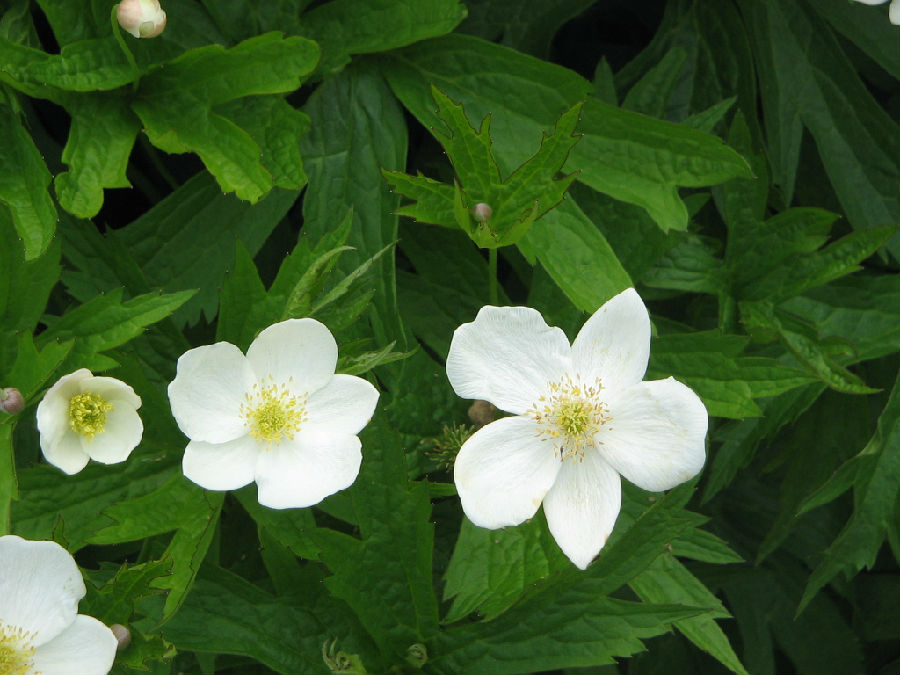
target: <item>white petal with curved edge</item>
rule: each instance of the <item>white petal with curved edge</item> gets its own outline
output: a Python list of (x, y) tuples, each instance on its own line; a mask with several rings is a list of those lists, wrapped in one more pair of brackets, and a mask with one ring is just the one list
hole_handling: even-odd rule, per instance
[(314, 319), (304, 318), (289, 320), (274, 324), (264, 329), (248, 348), (247, 358), (257, 377), (262, 380), (272, 376), (274, 383), (287, 384), (291, 380), (289, 387), (293, 393), (300, 394), (312, 392), (326, 385), (334, 374), (338, 352), (336, 342), (327, 327)]
[(621, 507), (621, 480), (618, 473), (601, 458), (598, 452), (589, 448), (581, 462), (569, 460), (564, 461), (554, 484), (544, 499), (543, 506), (550, 531), (563, 553), (580, 569), (584, 570), (603, 547), (612, 531)]
[(245, 486), (254, 480), (258, 458), (263, 446), (248, 434), (240, 438), (219, 444), (191, 441), (186, 447), (182, 465), (185, 476), (202, 487), (212, 490), (232, 490)]
[(631, 385), (641, 381), (646, 371), (650, 352), (651, 327), (648, 312), (637, 292), (633, 289), (627, 289), (609, 300), (590, 317), (579, 332), (572, 345), (572, 358), (574, 370), (585, 380), (591, 382), (598, 377), (604, 388), (613, 389)]
[(367, 425), (373, 414), (380, 394), (372, 384), (362, 378), (350, 375), (336, 374), (326, 386), (310, 394), (306, 405), (307, 419), (304, 429), (311, 431), (317, 431), (355, 435)]
[(284, 440), (261, 454), (257, 466), (258, 499), (260, 504), (275, 509), (307, 507), (316, 504), (326, 497), (350, 486), (357, 478), (362, 457), (360, 440), (354, 435), (301, 431), (291, 440)]
[(54, 639), (38, 648), (33, 657), (34, 671), (43, 675), (70, 675), (75, 672), (81, 675), (106, 675), (112, 667), (117, 647), (117, 641), (111, 630), (97, 619), (84, 615), (77, 615), (73, 623)]
[(123, 401), (116, 401), (112, 410), (106, 413), (106, 423), (104, 432), (89, 440), (83, 442), (82, 447), (89, 455), (93, 459), (105, 464), (112, 464), (125, 461), (142, 439), (143, 425), (141, 419), (135, 410), (131, 408)]
[(108, 402), (120, 402), (136, 410), (140, 407), (142, 402), (140, 398), (134, 391), (132, 387), (117, 379), (104, 376), (93, 376), (80, 382), (81, 391), (98, 394)]
[(0, 536), (0, 621), (22, 629), (27, 633), (35, 633), (34, 646), (39, 646), (51, 640), (74, 621), (79, 600), (87, 593), (82, 577), (72, 556), (57, 543), (50, 541), (28, 541), (14, 535)]
[(559, 380), (571, 365), (569, 341), (561, 329), (548, 326), (539, 312), (528, 307), (501, 307), (485, 306), (478, 313), (474, 322), (463, 324), (455, 330), (446, 363), (447, 376), (456, 394), (462, 398), (486, 400), (500, 409), (517, 414), (525, 413), (546, 390), (548, 383)]
[(551, 442), (537, 439), (537, 426), (533, 420), (523, 417), (506, 417), (484, 426), (464, 443), (456, 459), (454, 470), (454, 479), (464, 512), (475, 525), (492, 529), (519, 524), (533, 516), (556, 478), (561, 463)]
[(168, 385), (168, 394), (173, 415), (181, 430), (190, 440), (221, 443), (236, 439), (245, 434), (247, 430), (245, 422), (240, 413), (245, 396), (256, 382), (256, 378), (246, 358), (236, 346), (226, 342), (220, 342), (213, 345), (201, 346), (185, 352), (178, 360), (176, 378)]
[(40, 441), (42, 452), (47, 462), (60, 469), (68, 475), (73, 475), (81, 471), (89, 461), (90, 457), (84, 446), (84, 439), (71, 429), (68, 429), (52, 443), (45, 443), (43, 435)]
[(70, 431), (69, 422), (69, 404), (71, 397), (80, 392), (80, 382), (93, 377), (88, 369), (83, 368), (63, 376), (46, 392), (38, 405), (36, 413), (37, 425), (40, 436), (42, 448), (54, 446), (62, 436)]
[(600, 444), (601, 455), (622, 475), (640, 488), (651, 491), (667, 490), (690, 479), (700, 471), (705, 461), (705, 438), (708, 426), (708, 414), (701, 400), (690, 388), (672, 378), (664, 380), (642, 382), (629, 388), (611, 393), (607, 400), (611, 422), (594, 437)]
[(894, 25), (900, 25), (900, 0), (892, 0), (889, 9), (889, 21)]

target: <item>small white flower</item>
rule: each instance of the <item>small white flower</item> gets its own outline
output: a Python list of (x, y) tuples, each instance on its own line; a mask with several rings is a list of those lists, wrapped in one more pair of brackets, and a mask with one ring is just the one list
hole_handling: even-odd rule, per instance
[(549, 528), (560, 548), (575, 565), (584, 570), (607, 541), (621, 508), (620, 474), (645, 490), (662, 491), (688, 480), (699, 472), (705, 461), (704, 441), (708, 424), (707, 410), (693, 391), (674, 379), (642, 382), (649, 359), (651, 329), (648, 313), (635, 289), (628, 289), (607, 302), (587, 321), (571, 345), (561, 329), (548, 327), (538, 311), (523, 307), (482, 307), (473, 323), (464, 324), (455, 331), (447, 361), (447, 375), (458, 396), (485, 400), (516, 416), (501, 418), (479, 430), (464, 443), (455, 461), (454, 478), (465, 514), (476, 525), (492, 529), (518, 524), (532, 517), (542, 502)]
[(329, 330), (315, 319), (291, 319), (268, 327), (251, 344), (245, 357), (237, 347), (225, 341), (189, 350), (178, 359), (176, 376), (167, 389), (173, 414), (182, 432), (190, 439), (183, 460), (184, 475), (202, 487), (214, 490), (234, 490), (257, 481), (259, 503), (275, 509), (311, 506), (332, 494), (350, 486), (358, 475), (361, 458), (361, 445), (357, 435), (372, 417), (379, 395), (375, 388), (363, 378), (335, 373), (337, 345)]
[(136, 38), (153, 38), (162, 33), (166, 24), (166, 13), (162, 10), (158, 0), (122, 0), (116, 9), (117, 19), (121, 27)]
[(106, 675), (112, 666), (118, 642), (111, 630), (95, 618), (77, 613), (78, 603), (86, 591), (82, 577), (72, 556), (57, 543), (50, 541), (28, 541), (14, 535), (0, 536), (0, 673), (7, 675)]
[[(900, 0), (891, 0), (891, 4), (889, 8), (889, 19), (892, 24), (896, 25), (900, 25)], [(858, 2), (869, 5), (879, 5), (888, 2), (888, 0), (855, 0)]]
[(124, 462), (141, 440), (144, 425), (136, 411), (141, 405), (141, 400), (131, 387), (119, 380), (109, 377), (95, 376), (88, 370), (83, 368), (60, 378), (46, 393), (37, 408), (37, 423), (42, 451), (47, 461), (70, 475), (80, 472), (91, 458), (105, 464)]

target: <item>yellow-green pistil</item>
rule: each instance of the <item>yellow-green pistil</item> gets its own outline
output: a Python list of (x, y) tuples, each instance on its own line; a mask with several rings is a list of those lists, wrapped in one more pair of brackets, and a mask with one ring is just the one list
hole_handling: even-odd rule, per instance
[(600, 398), (601, 385), (599, 379), (589, 385), (583, 384), (577, 375), (574, 380), (568, 374), (559, 381), (549, 385), (547, 394), (541, 396), (538, 400), (525, 414), (537, 422), (539, 438), (552, 441), (561, 460), (569, 458), (580, 462), (587, 448), (596, 444), (594, 437), (602, 427), (611, 421), (606, 404)]
[(299, 431), (306, 418), (305, 404), (306, 396), (294, 396), (284, 385), (271, 383), (262, 385), (256, 383), (250, 392), (245, 395), (245, 400), (241, 407), (241, 412), (250, 430), (251, 437), (263, 442), (267, 448), (273, 443), (278, 444), (283, 438), (292, 439), (295, 433)]
[(30, 669), (33, 664), (33, 658), (35, 649), (32, 645), (32, 635), (25, 632), (21, 629), (9, 625), (0, 620), (0, 673), (7, 675), (25, 675)]
[(113, 409), (113, 405), (98, 394), (88, 392), (75, 395), (69, 401), (69, 424), (72, 430), (90, 440), (104, 431), (107, 413)]

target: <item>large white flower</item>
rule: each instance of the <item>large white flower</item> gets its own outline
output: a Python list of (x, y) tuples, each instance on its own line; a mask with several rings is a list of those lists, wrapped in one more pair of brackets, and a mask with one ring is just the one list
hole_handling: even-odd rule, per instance
[[(892, 0), (889, 9), (889, 19), (892, 24), (896, 25), (900, 25), (900, 0)], [(856, 0), (858, 2), (869, 5), (879, 5), (888, 2), (888, 0)]]
[(118, 642), (111, 630), (95, 618), (77, 613), (78, 603), (86, 591), (82, 577), (72, 556), (57, 543), (50, 541), (28, 541), (13, 535), (0, 536), (0, 672), (4, 675), (106, 675), (112, 666)]
[(94, 375), (88, 370), (83, 368), (60, 378), (46, 393), (37, 408), (37, 425), (40, 435), (40, 446), (47, 461), (70, 475), (81, 471), (90, 459), (106, 464), (123, 462), (141, 441), (143, 429), (142, 421), (136, 411), (141, 405), (141, 399), (130, 386), (114, 378)]
[(337, 345), (329, 330), (315, 319), (291, 319), (268, 327), (251, 344), (245, 357), (237, 347), (225, 341), (189, 350), (178, 359), (176, 378), (167, 387), (173, 414), (183, 433), (190, 438), (183, 460), (184, 475), (202, 487), (214, 490), (234, 490), (256, 480), (260, 504), (279, 509), (314, 505), (326, 497), (353, 484), (361, 463), (361, 445), (357, 435), (372, 417), (379, 395), (375, 388), (363, 378), (335, 373)]
[(485, 400), (515, 416), (502, 418), (480, 429), (464, 443), (455, 461), (454, 478), (465, 514), (475, 525), (492, 529), (518, 524), (532, 517), (542, 502), (549, 528), (561, 549), (577, 567), (584, 569), (605, 544), (618, 516), (621, 503), (620, 474), (644, 490), (663, 491), (694, 477), (704, 465), (708, 414), (702, 402), (690, 388), (673, 379), (642, 382), (649, 359), (651, 329), (648, 313), (636, 291), (628, 289), (607, 302), (587, 321), (571, 345), (561, 329), (548, 327), (538, 311), (523, 307), (482, 307), (473, 323), (464, 324), (455, 331), (447, 361), (447, 375), (455, 391), (460, 397)]

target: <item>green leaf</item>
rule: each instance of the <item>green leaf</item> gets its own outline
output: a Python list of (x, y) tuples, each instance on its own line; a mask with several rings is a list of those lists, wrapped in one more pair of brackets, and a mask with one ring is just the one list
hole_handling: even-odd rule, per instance
[(781, 303), (781, 309), (815, 326), (822, 339), (837, 338), (849, 341), (853, 349), (852, 362), (877, 358), (895, 352), (900, 344), (900, 321), (896, 309), (900, 304), (900, 282), (892, 275), (869, 276), (860, 274), (851, 276), (815, 289)]
[(568, 198), (536, 222), (518, 243), (526, 257), (535, 257), (577, 308), (591, 313), (616, 294), (634, 285), (602, 233), (580, 208), (574, 199)]
[(138, 120), (129, 108), (126, 100), (114, 94), (96, 94), (89, 96), (70, 96), (65, 106), (72, 118), (68, 139), (61, 157), (71, 170), (57, 174), (54, 183), (60, 206), (79, 218), (90, 218), (96, 215), (102, 206), (104, 188), (132, 187), (126, 176), (126, 168), (131, 150), (140, 126)]
[(685, 230), (688, 223), (687, 209), (678, 196), (677, 187), (698, 187), (717, 184), (736, 177), (750, 177), (750, 170), (745, 160), (716, 137), (688, 127), (658, 120), (617, 108), (590, 98), (585, 105), (579, 130), (583, 133), (582, 141), (576, 146), (566, 166), (566, 170), (581, 170), (578, 180), (614, 198), (642, 206), (665, 232), (670, 229)]
[(244, 508), (256, 522), (260, 532), (273, 538), (291, 551), (295, 556), (311, 560), (317, 560), (319, 550), (308, 533), (316, 527), (316, 522), (311, 509), (294, 509), (276, 510), (259, 505), (255, 488), (250, 486), (234, 493)]
[(107, 234), (108, 238), (116, 239), (135, 259), (149, 285), (168, 291), (200, 289), (173, 317), (177, 323), (194, 325), (203, 314), (209, 322), (215, 318), (219, 302), (218, 294), (226, 272), (234, 260), (236, 239), (240, 239), (250, 254), (254, 255), (297, 198), (297, 192), (276, 189), (265, 199), (254, 206), (229, 195), (225, 196), (207, 172), (201, 172), (125, 228)]
[(117, 569), (114, 577), (98, 588), (88, 587), (88, 594), (79, 605), (79, 611), (94, 617), (108, 625), (116, 623), (125, 625), (131, 622), (135, 613), (135, 604), (138, 600), (161, 593), (154, 585), (155, 580), (171, 574), (171, 562), (166, 560), (155, 560), (130, 566), (126, 563)]
[[(572, 147), (579, 139), (573, 134), (582, 106), (576, 105), (561, 116), (552, 135), (545, 136), (537, 153), (504, 179), (491, 150), (490, 116), (485, 116), (478, 131), (472, 128), (461, 105), (455, 103), (436, 87), (432, 87), (432, 94), (438, 107), (438, 114), (446, 130), (432, 129), (432, 133), (442, 145), (456, 172), (458, 182), (451, 193), (448, 186), (442, 189), (427, 178), (401, 175), (395, 180), (397, 172), (384, 172), (385, 177), (398, 191), (413, 199), (422, 194), (425, 202), (400, 209), (399, 214), (412, 216), (421, 221), (452, 227), (455, 221), (481, 248), (494, 248), (515, 243), (529, 228), (533, 222), (559, 203), (574, 178), (572, 175), (556, 178)], [(477, 204), (487, 204), (488, 212), (482, 215), (470, 213)], [(453, 212), (453, 221), (437, 220), (447, 216), (448, 212)], [(451, 203), (437, 203), (438, 198), (453, 199)]]
[[(436, 654), (428, 662), (439, 672), (517, 673), (526, 670), (549, 670), (558, 668), (601, 665), (644, 649), (639, 638), (666, 632), (669, 623), (703, 613), (705, 609), (675, 605), (638, 604), (604, 597), (628, 582), (664, 553), (667, 542), (697, 523), (697, 515), (685, 513), (682, 508), (691, 493), (691, 488), (682, 487), (672, 491), (648, 509), (627, 529), (618, 527), (596, 561), (583, 573), (570, 565), (526, 594), (525, 598), (492, 621), (462, 624), (444, 630), (433, 642)], [(627, 525), (628, 517), (623, 511), (619, 518)], [(623, 497), (630, 500), (631, 490), (624, 490)]]
[[(172, 153), (196, 152), (225, 192), (235, 192), (239, 198), (255, 203), (273, 187), (273, 175), (262, 165), (260, 145), (249, 134), (213, 108), (247, 96), (295, 91), (315, 66), (319, 53), (315, 43), (298, 37), (283, 38), (279, 33), (268, 33), (247, 40), (230, 49), (215, 45), (194, 49), (142, 77), (138, 96), (131, 105), (138, 115), (151, 142), (162, 150)], [(284, 120), (284, 108), (264, 123), (271, 125)], [(257, 121), (252, 127), (257, 130), (261, 123)]]
[[(347, 602), (376, 641), (386, 652), (402, 662), (409, 645), (429, 639), (438, 632), (437, 602), (432, 584), (432, 551), (434, 531), (430, 518), (431, 508), (428, 486), (425, 482), (408, 482), (405, 461), (399, 435), (376, 416), (361, 435), (366, 458), (353, 490), (349, 492), (360, 533), (359, 538), (321, 527), (311, 533), (314, 542), (320, 549), (319, 558), (333, 574), (325, 582), (332, 595)], [(392, 608), (390, 612), (383, 611), (386, 604)]]
[(448, 97), (464, 106), (469, 119), (482, 119), (490, 113), (494, 156), (502, 172), (510, 173), (526, 160), (546, 132), (552, 129), (562, 113), (585, 99), (593, 91), (590, 83), (570, 70), (470, 36), (451, 34), (392, 53), (383, 63), (384, 72), (395, 94), (426, 128), (441, 127), (442, 123), (436, 113), (430, 87), (435, 86)]
[[(876, 432), (863, 450), (848, 462), (861, 464), (854, 478), (854, 510), (850, 519), (825, 554), (825, 558), (813, 572), (804, 591), (797, 612), (802, 612), (821, 588), (841, 572), (854, 574), (864, 567), (872, 568), (885, 535), (885, 528), (890, 527), (896, 517), (895, 510), (900, 482), (900, 456), (896, 451), (900, 438), (900, 377), (898, 377), (879, 420)], [(827, 483), (809, 498), (800, 509), (806, 509), (834, 498), (847, 484), (841, 475), (851, 471), (842, 467), (831, 484)]]
[(840, 0), (819, 0), (810, 5), (829, 22), (834, 29), (849, 39), (895, 78), (900, 78), (900, 56), (894, 48), (896, 40), (896, 32), (891, 23), (884, 20), (884, 12), (868, 11)]
[(456, 0), (382, 0), (361, 4), (351, 0), (336, 0), (314, 8), (302, 16), (302, 34), (321, 45), (323, 56), (319, 69), (325, 76), (337, 71), (349, 62), (351, 55), (386, 51), (449, 33), (466, 17), (466, 8)]
[[(895, 188), (900, 178), (896, 157), (900, 154), (900, 129), (869, 91), (828, 25), (808, 8), (808, 4), (778, 0), (765, 3), (742, 2), (757, 61), (761, 88), (769, 94), (762, 98), (776, 183), (782, 186), (787, 202), (791, 201), (797, 168), (802, 127), (808, 129), (815, 142), (826, 173), (854, 229), (866, 229), (900, 221), (900, 199)], [(900, 235), (895, 234), (888, 246), (896, 258), (900, 254)]]
[(55, 207), (47, 191), (50, 180), (50, 175), (42, 157), (28, 133), (22, 126), (16, 114), (6, 101), (0, 98), (0, 144), (5, 150), (0, 155), (0, 203), (4, 212), (8, 207), (19, 236), (24, 243), (25, 261), (33, 260), (46, 251), (52, 239), (57, 219)]
[(748, 340), (744, 337), (720, 334), (717, 330), (691, 333), (661, 335), (653, 341), (647, 379), (659, 379), (670, 375), (691, 387), (703, 400), (711, 416), (739, 418), (759, 416), (761, 412), (753, 399), (777, 395), (811, 382), (812, 377), (795, 368), (785, 366), (770, 358), (740, 356)]
[(699, 293), (718, 294), (724, 285), (722, 260), (718, 256), (717, 246), (720, 242), (687, 232), (680, 234), (675, 241), (645, 274), (641, 281), (649, 287), (671, 289)]
[(11, 504), (13, 500), (18, 499), (18, 483), (16, 475), (15, 458), (12, 437), (15, 425), (4, 418), (0, 423), (0, 537), (10, 533), (10, 520)]
[(743, 320), (751, 333), (772, 333), (778, 336), (793, 355), (809, 373), (817, 377), (835, 390), (852, 394), (864, 394), (878, 391), (865, 385), (860, 378), (842, 366), (840, 362), (829, 354), (818, 335), (815, 326), (803, 322), (765, 301), (740, 303), (740, 308)]
[(322, 657), (324, 643), (338, 637), (341, 647), (347, 651), (372, 653), (372, 648), (359, 631), (348, 611), (325, 593), (319, 576), (308, 570), (304, 585), (298, 587), (298, 600), (273, 596), (235, 574), (216, 566), (206, 565), (196, 583), (192, 592), (179, 612), (163, 628), (163, 635), (181, 650), (191, 650), (203, 653), (235, 654), (247, 656), (277, 672), (290, 673), (308, 673), (327, 672)]
[(644, 75), (629, 91), (622, 103), (622, 109), (631, 111), (662, 119), (666, 118), (666, 105), (678, 82), (687, 59), (687, 51), (681, 47), (674, 47), (666, 53), (658, 64), (647, 71)]
[(444, 601), (452, 599), (453, 603), (442, 623), (453, 623), (476, 611), (489, 620), (500, 614), (521, 597), (526, 589), (571, 564), (551, 537), (542, 511), (532, 519), (518, 527), (490, 530), (475, 526), (467, 519), (463, 519), (458, 538), (445, 577)]
[[(381, 169), (396, 170), (406, 167), (407, 131), (401, 107), (397, 103), (378, 70), (364, 64), (353, 66), (324, 82), (310, 97), (304, 109), (312, 121), (311, 131), (300, 141), (309, 183), (303, 201), (304, 230), (315, 242), (334, 229), (349, 209), (353, 209), (353, 225), (346, 243), (356, 249), (343, 254), (336, 269), (346, 276), (366, 260), (397, 240), (398, 217), (393, 213), (399, 201), (381, 177)], [(403, 347), (405, 339), (397, 308), (394, 257), (386, 254), (377, 263), (374, 278), (373, 310), (368, 314), (378, 344), (382, 346), (392, 341)]]
[(102, 294), (70, 311), (53, 323), (52, 327), (41, 334), (38, 344), (46, 345), (53, 341), (63, 341), (75, 338), (75, 343), (65, 363), (73, 368), (86, 367), (92, 370), (103, 370), (115, 364), (114, 360), (101, 353), (128, 341), (141, 333), (145, 327), (170, 315), (193, 295), (193, 290), (170, 294), (153, 293), (141, 295), (123, 303), (122, 299), (123, 289), (119, 288), (107, 294)]
[(661, 555), (648, 568), (629, 582), (630, 586), (644, 602), (661, 603), (674, 603), (711, 608), (709, 613), (677, 621), (673, 624), (695, 645), (713, 656), (734, 673), (747, 674), (746, 670), (734, 652), (726, 635), (716, 623), (714, 619), (731, 617), (717, 597), (698, 579), (671, 555)]

